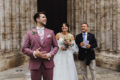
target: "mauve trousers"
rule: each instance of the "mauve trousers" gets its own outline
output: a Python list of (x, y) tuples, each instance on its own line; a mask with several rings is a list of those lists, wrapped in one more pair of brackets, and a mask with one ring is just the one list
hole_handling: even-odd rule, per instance
[(31, 74), (31, 80), (41, 80), (41, 79), (43, 75), (43, 80), (53, 80), (53, 68), (51, 69), (47, 69), (43, 66), (45, 65), (41, 65), (40, 69), (38, 70), (30, 70)]

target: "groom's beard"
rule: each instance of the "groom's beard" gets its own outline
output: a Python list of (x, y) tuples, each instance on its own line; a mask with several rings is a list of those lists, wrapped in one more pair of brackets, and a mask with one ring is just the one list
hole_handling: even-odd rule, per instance
[(40, 22), (41, 25), (46, 26), (46, 23), (48, 22)]

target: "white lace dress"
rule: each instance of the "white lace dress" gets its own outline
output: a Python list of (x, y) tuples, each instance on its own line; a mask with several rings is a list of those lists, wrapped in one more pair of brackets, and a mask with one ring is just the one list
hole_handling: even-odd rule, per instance
[[(58, 52), (57, 53), (54, 57), (54, 62), (55, 64), (53, 76), (53, 80), (78, 80), (78, 78), (75, 64), (73, 56), (73, 54), (76, 50), (77, 53), (78, 50), (76, 46), (77, 45), (74, 46), (69, 48), (65, 51), (63, 51), (59, 48)], [(64, 38), (59, 38), (58, 43), (58, 44), (60, 48), (63, 44), (62, 45), (63, 39)]]

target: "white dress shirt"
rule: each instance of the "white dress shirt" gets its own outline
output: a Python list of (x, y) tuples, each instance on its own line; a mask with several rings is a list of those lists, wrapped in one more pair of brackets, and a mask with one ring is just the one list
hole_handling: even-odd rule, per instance
[(45, 39), (44, 38), (44, 27), (40, 28), (41, 27), (37, 27), (37, 29), (38, 35), (39, 35), (41, 40)]
[(84, 46), (81, 48), (86, 48), (86, 44), (87, 46), (89, 44), (89, 40), (88, 42), (87, 37), (88, 33), (86, 32), (87, 33), (82, 33), (83, 40)]
[(83, 41), (87, 41), (87, 34), (89, 33), (86, 32), (84, 33), (82, 33), (82, 37), (85, 33), (85, 39), (84, 37)]
[[(40, 37), (41, 42), (44, 38), (44, 27), (40, 28), (41, 27), (38, 27), (36, 28), (39, 36), (40, 36)], [(34, 58), (37, 58), (34, 53), (33, 51), (33, 54)]]

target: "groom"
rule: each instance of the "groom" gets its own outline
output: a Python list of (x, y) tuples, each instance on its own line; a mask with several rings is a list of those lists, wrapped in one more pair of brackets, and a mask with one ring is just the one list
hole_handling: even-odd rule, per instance
[(34, 15), (34, 20), (36, 23), (37, 24), (35, 29), (33, 29), (27, 32), (27, 36), (26, 36), (24, 44), (22, 49), (23, 53), (24, 53), (30, 57), (29, 67), (31, 74), (31, 80), (41, 80), (41, 76), (43, 76), (43, 80), (53, 80), (53, 71), (54, 65), (53, 58), (56, 53), (57, 53), (58, 49), (58, 45), (53, 31), (49, 29), (45, 28), (46, 22), (47, 24), (47, 19), (45, 13), (43, 12), (39, 12)]
[(98, 47), (97, 46), (97, 43), (94, 35), (88, 32), (88, 24), (87, 23), (83, 23), (82, 25), (81, 23), (81, 32), (83, 33), (81, 33), (76, 36), (76, 40), (75, 40), (77, 45), (79, 48), (79, 53), (78, 57), (80, 61), (80, 69), (83, 76), (84, 80), (88, 80), (87, 73), (87, 66), (89, 66), (92, 76), (92, 80), (96, 80), (96, 73), (95, 69), (96, 65), (95, 60), (95, 55), (94, 48)]

